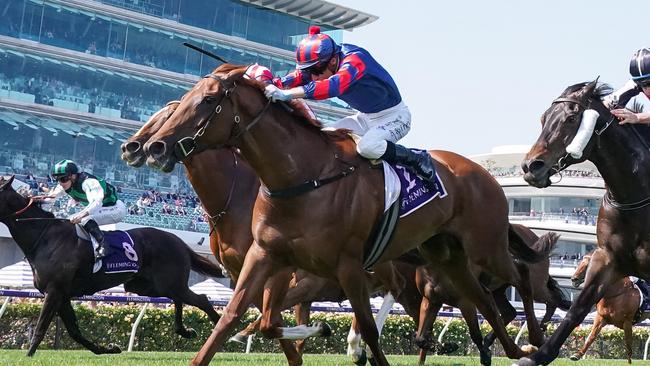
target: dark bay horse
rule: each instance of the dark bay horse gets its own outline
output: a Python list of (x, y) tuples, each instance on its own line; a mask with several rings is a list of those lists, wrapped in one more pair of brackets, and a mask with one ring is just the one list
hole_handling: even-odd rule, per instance
[(140, 272), (106, 274), (102, 272), (92, 273), (94, 258), (90, 242), (77, 238), (75, 226), (67, 221), (57, 221), (52, 214), (41, 209), (15, 191), (11, 186), (14, 178), (6, 180), (0, 177), (0, 221), (8, 227), (12, 236), (25, 255), (33, 269), (35, 287), (46, 296), (27, 355), (33, 356), (55, 314), (59, 315), (72, 339), (97, 354), (122, 352), (119, 347), (112, 345), (105, 347), (97, 345), (84, 337), (80, 332), (75, 314), (70, 301), (72, 297), (94, 294), (98, 291), (113, 287), (123, 283), (126, 291), (148, 296), (170, 298), (175, 303), (175, 325), (177, 333), (186, 338), (196, 337), (196, 332), (182, 325), (182, 308), (184, 303), (195, 306), (206, 312), (211, 320), (215, 323), (220, 319), (205, 295), (197, 295), (189, 289), (187, 284), (190, 270), (214, 277), (222, 275), (220, 268), (194, 252), (179, 238), (171, 233), (151, 228), (140, 228), (127, 231), (133, 240), (136, 252), (140, 258)]
[[(606, 192), (598, 214), (597, 231), (598, 249), (593, 252), (586, 276), (584, 287), (561, 324), (545, 344), (532, 356), (519, 361), (519, 365), (548, 364), (557, 357), (561, 346), (576, 326), (580, 324), (590, 310), (605, 294), (610, 285), (629, 275), (650, 279), (650, 132), (647, 126), (621, 125), (603, 104), (600, 99), (612, 91), (608, 86), (595, 81), (569, 86), (542, 115), (542, 132), (522, 163), (526, 182), (540, 189), (549, 186), (551, 176), (571, 165), (586, 160), (593, 162), (606, 183)], [(580, 128), (582, 137), (574, 141)], [(582, 148), (578, 151), (572, 150), (576, 146)]]
[[(427, 345), (420, 344), (430, 338), (430, 332), (438, 312), (444, 304), (459, 308), (468, 326), (470, 337), (479, 350), (481, 365), (491, 365), (491, 354), (490, 347), (495, 339), (493, 332), (489, 334), (484, 339), (481, 333), (476, 311), (476, 306), (469, 300), (461, 295), (454, 287), (452, 278), (448, 278), (444, 273), (434, 266), (422, 266), (417, 269), (416, 280), (417, 286), (424, 297), (422, 301), (420, 317), (416, 338), (416, 342), (423, 349), (428, 349)], [(555, 280), (548, 273), (550, 262), (548, 258), (539, 262), (529, 265), (534, 301), (546, 304), (545, 314), (540, 323), (540, 327), (544, 330), (548, 323), (558, 307), (567, 311), (571, 304)], [(494, 280), (489, 286), (501, 313), (503, 320), (507, 324), (515, 318), (517, 312), (508, 300), (506, 293), (507, 285)], [(540, 238), (528, 227), (518, 224), (511, 224), (512, 228), (531, 246), (549, 246), (553, 248), (559, 238), (558, 234), (551, 232), (545, 234)], [(420, 365), (424, 364), (427, 355), (421, 352), (419, 361)], [(473, 265), (472, 271), (481, 278), (480, 269)]]
[[(251, 226), (253, 207), (261, 183), (252, 168), (240, 154), (232, 149), (225, 148), (200, 151), (189, 155), (182, 160), (187, 176), (200, 199), (208, 215), (211, 228), (210, 243), (212, 251), (217, 259), (228, 271), (233, 281), (237, 281), (246, 255), (253, 241)], [(344, 293), (336, 281), (316, 276), (300, 269), (295, 275), (283, 306), (288, 307), (296, 304), (296, 316), (298, 325), (308, 325), (310, 304), (314, 301), (345, 301)], [(392, 293), (417, 323), (421, 298), (416, 288), (407, 286), (406, 281), (388, 262), (377, 267), (374, 274), (367, 276), (371, 289)], [(172, 101), (154, 115), (132, 136), (122, 144), (122, 158), (129, 166), (138, 167), (145, 162), (146, 156), (142, 147), (178, 107), (179, 102)], [(290, 365), (298, 365), (302, 363), (300, 355), (305, 343), (301, 340), (296, 341), (296, 354), (290, 341), (279, 340)], [(353, 336), (350, 340), (350, 352), (354, 353), (353, 359), (357, 364), (365, 363), (364, 353), (358, 346), (358, 342)], [(242, 339), (259, 328), (259, 322), (254, 322), (235, 339)], [(254, 302), (261, 310), (262, 292)], [(393, 302), (387, 304), (389, 310)], [(353, 334), (359, 334), (358, 328)]]
[[(378, 345), (378, 334), (370, 309), (368, 288), (363, 278), (364, 246), (384, 207), (383, 174), (357, 155), (353, 142), (346, 137), (329, 134), (286, 111), (281, 105), (269, 103), (262, 93), (263, 84), (243, 78), (246, 66), (223, 65), (203, 79), (184, 96), (179, 107), (144, 147), (151, 158), (167, 171), (178, 161), (178, 150), (187, 147), (187, 142), (215, 148), (226, 145), (238, 147), (263, 183), (256, 201), (253, 216), (254, 242), (246, 257), (233, 297), (212, 334), (192, 363), (206, 365), (257, 294), (264, 292), (262, 330), (271, 337), (284, 339), (291, 330), (281, 327), (280, 311), (293, 267), (302, 268), (321, 276), (337, 280), (351, 303), (363, 337), (379, 365), (389, 364)], [(502, 189), (490, 174), (477, 164), (451, 152), (438, 151), (430, 153), (438, 163), (437, 168), (449, 194), (445, 199), (433, 200), (413, 214), (399, 220), (390, 245), (381, 257), (381, 261), (391, 260), (418, 246), (426, 259), (445, 268), (459, 289), (474, 302), (495, 330), (509, 357), (522, 357), (524, 352), (508, 337), (495, 305), (488, 292), (468, 270), (469, 263), (477, 264), (505, 282), (515, 284), (525, 300), (532, 338), (543, 339), (532, 308), (532, 297), (527, 271), (519, 271), (510, 254), (529, 261), (537, 261), (547, 256), (548, 252), (534, 252), (520, 240), (510, 240), (506, 201)], [(444, 244), (445, 251), (437, 250)]]
[[(636, 320), (636, 316), (641, 302), (641, 295), (629, 277), (625, 277), (608, 286), (602, 299), (597, 303), (596, 308), (597, 312), (594, 318), (593, 325), (590, 333), (582, 348), (569, 358), (575, 361), (580, 360), (585, 354), (600, 332), (603, 326), (610, 324), (624, 330), (625, 337), (624, 338), (628, 359), (628, 363), (631, 363), (632, 355), (633, 325), (648, 318), (648, 316), (643, 315)], [(585, 255), (577, 267), (572, 278), (573, 285), (577, 288), (584, 282), (588, 267), (591, 260), (591, 254)]]

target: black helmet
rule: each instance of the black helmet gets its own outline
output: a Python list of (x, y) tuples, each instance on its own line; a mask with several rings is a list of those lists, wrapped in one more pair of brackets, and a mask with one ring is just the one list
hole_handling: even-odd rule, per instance
[(644, 48), (637, 51), (633, 56), (630, 62), (630, 72), (632, 79), (636, 82), (645, 81), (646, 79), (650, 79), (650, 48)]
[(73, 161), (69, 160), (63, 160), (58, 162), (53, 166), (52, 171), (52, 176), (56, 178), (57, 177), (68, 176), (72, 174), (78, 174), (79, 172), (78, 166)]

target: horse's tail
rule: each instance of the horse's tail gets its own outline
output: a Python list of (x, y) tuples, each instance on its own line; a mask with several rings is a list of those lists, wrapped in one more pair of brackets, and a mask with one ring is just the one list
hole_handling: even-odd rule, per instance
[(560, 287), (557, 281), (550, 276), (549, 277), (547, 283), (547, 287), (553, 298), (557, 303), (557, 307), (564, 311), (568, 311), (572, 304), (572, 303), (567, 297), (564, 291)]
[(204, 257), (195, 252), (188, 247), (190, 253), (191, 267), (192, 270), (201, 274), (212, 277), (223, 277), (223, 273), (220, 267)]
[(529, 244), (513, 227), (510, 223), (508, 232), (509, 246), (509, 250), (514, 257), (529, 263), (536, 263), (549, 257), (559, 238), (558, 233), (550, 232), (538, 238), (537, 242)]

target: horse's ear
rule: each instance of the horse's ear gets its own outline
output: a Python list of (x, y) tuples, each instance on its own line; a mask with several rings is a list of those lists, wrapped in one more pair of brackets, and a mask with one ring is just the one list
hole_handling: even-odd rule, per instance
[(0, 191), (4, 191), (7, 187), (11, 187), (15, 177), (15, 175), (13, 175), (7, 180), (6, 181), (3, 177), (0, 181)]
[(585, 99), (588, 98), (593, 95), (596, 88), (598, 84), (599, 76), (596, 79), (586, 85), (581, 92), (581, 97)]

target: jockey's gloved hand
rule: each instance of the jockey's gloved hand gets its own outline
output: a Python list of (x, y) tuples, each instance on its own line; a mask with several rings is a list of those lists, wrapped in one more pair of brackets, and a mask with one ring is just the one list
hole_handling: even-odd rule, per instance
[(631, 98), (640, 92), (637, 86), (633, 80), (628, 80), (621, 88), (606, 96), (602, 100), (603, 104), (609, 109), (614, 109), (623, 108)]
[(294, 97), (290, 91), (281, 89), (276, 86), (272, 84), (270, 84), (265, 87), (265, 96), (274, 102), (279, 101), (289, 101)]

